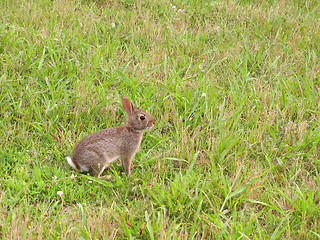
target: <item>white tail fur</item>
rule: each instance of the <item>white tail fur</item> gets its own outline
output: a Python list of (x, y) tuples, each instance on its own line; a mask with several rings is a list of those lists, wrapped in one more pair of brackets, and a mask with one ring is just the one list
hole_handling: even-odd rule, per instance
[(77, 169), (72, 160), (71, 157), (67, 156), (66, 159), (67, 157), (67, 161), (69, 165), (73, 168), (77, 170)]
[[(67, 157), (67, 161), (70, 166), (75, 169), (78, 170), (74, 164), (71, 158), (72, 157), (67, 156), (66, 159)], [(79, 163), (80, 170), (81, 172), (85, 172), (89, 171), (89, 168), (80, 164)]]

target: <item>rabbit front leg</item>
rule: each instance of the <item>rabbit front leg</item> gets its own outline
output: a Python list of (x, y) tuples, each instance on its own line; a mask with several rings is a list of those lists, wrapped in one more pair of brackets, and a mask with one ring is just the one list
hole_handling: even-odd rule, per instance
[(128, 176), (130, 175), (131, 165), (131, 161), (133, 157), (132, 155), (128, 156), (125, 156), (121, 157), (122, 163), (123, 166), (126, 174)]

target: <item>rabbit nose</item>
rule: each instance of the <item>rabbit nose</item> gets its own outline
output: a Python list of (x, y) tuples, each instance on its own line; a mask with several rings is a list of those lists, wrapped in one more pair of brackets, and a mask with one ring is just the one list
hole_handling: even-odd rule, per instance
[(149, 124), (152, 128), (155, 124), (155, 120), (153, 118), (149, 123)]

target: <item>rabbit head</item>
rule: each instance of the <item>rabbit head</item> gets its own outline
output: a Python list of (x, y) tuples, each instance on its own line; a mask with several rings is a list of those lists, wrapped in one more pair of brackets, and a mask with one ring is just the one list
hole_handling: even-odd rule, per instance
[(122, 99), (122, 103), (124, 111), (127, 113), (127, 119), (126, 123), (128, 127), (132, 130), (138, 131), (142, 131), (153, 127), (155, 123), (155, 120), (146, 112), (138, 108), (135, 108), (128, 98), (127, 98), (123, 96)]

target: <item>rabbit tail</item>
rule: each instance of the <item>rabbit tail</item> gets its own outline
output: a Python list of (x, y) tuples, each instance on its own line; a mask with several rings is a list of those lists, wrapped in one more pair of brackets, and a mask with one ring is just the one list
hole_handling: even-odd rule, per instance
[(67, 157), (67, 161), (70, 166), (75, 169), (79, 171), (80, 170), (79, 167), (77, 167), (75, 163), (73, 161), (71, 157), (67, 156), (66, 159)]

